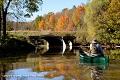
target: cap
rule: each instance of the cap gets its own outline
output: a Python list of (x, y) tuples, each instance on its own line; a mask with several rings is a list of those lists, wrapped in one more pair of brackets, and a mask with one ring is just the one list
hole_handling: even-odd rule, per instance
[(93, 38), (92, 43), (98, 43), (98, 42), (95, 38), (94, 40)]

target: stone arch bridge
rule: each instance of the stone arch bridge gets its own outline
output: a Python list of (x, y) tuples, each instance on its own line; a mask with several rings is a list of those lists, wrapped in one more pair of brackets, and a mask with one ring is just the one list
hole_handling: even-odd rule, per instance
[(49, 47), (58, 46), (62, 46), (66, 45), (67, 46), (74, 45), (74, 42), (76, 41), (74, 41), (76, 37), (74, 36), (62, 36), (64, 37), (59, 36), (45, 35), (43, 36), (29, 36), (29, 39), (31, 43), (35, 46), (40, 45), (44, 45), (44, 42), (43, 44), (42, 40), (46, 40), (48, 42), (49, 46)]

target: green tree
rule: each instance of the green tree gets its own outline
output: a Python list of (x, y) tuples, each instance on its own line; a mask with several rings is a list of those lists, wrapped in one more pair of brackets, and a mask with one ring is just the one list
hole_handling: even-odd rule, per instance
[(100, 21), (103, 20), (103, 15), (104, 17), (103, 13), (107, 10), (108, 5), (110, 2), (110, 0), (92, 0), (92, 1), (87, 3), (85, 7), (85, 12), (84, 21), (86, 24), (88, 28), (89, 40), (91, 41), (93, 38), (98, 37), (98, 33), (100, 32), (99, 27), (100, 25), (101, 27), (101, 25)]
[(120, 32), (120, 0), (111, 0), (111, 2), (108, 7), (107, 11), (104, 12), (104, 17), (102, 21), (101, 19), (101, 25), (103, 25), (99, 28), (104, 32), (100, 33), (104, 35), (103, 36), (106, 40), (107, 38), (108, 43), (113, 43), (120, 44), (120, 40), (119, 42), (120, 38), (120, 34), (119, 36)]
[(42, 16), (37, 16), (37, 18), (35, 20), (35, 30), (37, 30), (39, 26), (39, 24), (43, 18)]
[[(33, 12), (35, 12), (39, 11), (39, 7), (42, 3), (42, 0), (1, 0), (2, 5), (1, 3), (2, 10), (1, 8), (1, 10), (2, 14), (1, 14), (3, 18), (2, 19), (3, 24), (2, 22), (3, 30), (3, 35), (5, 38), (6, 34), (6, 18), (8, 14), (10, 14), (16, 16), (18, 15), (28, 17), (31, 15), (32, 15)], [(12, 12), (9, 12), (10, 11)]]
[(48, 12), (50, 13), (44, 15), (43, 17), (45, 21), (44, 30), (49, 30), (50, 28), (49, 24), (50, 16), (55, 13), (51, 12)]

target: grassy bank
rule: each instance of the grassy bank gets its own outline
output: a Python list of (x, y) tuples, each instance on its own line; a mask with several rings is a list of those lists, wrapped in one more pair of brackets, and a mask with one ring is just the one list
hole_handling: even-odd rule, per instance
[(60, 36), (71, 35), (75, 35), (76, 33), (76, 31), (68, 31), (70, 32), (62, 31), (55, 31), (57, 32), (51, 31), (7, 31), (8, 36), (9, 35), (20, 36), (26, 36), (24, 37), (31, 36), (36, 36), (47, 35), (51, 35)]

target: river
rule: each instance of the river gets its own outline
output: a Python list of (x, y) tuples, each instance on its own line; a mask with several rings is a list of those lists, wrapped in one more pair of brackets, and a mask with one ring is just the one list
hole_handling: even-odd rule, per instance
[[(110, 60), (109, 64), (107, 65), (89, 65), (80, 64), (79, 54), (78, 47), (72, 48), (72, 49), (70, 48), (64, 49), (60, 47), (46, 48), (42, 47), (40, 48), (36, 48), (36, 50), (30, 53), (28, 54), (30, 55), (20, 57), (18, 56), (16, 57), (0, 58), (0, 67), (1, 77), (0, 75), (1, 80), (93, 80), (94, 77), (94, 80), (120, 80), (120, 55), (120, 51), (119, 49), (111, 50), (104, 50), (105, 55), (109, 56)], [(87, 50), (86, 48), (85, 50)]]

